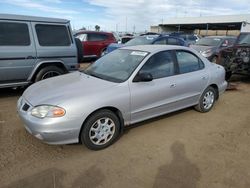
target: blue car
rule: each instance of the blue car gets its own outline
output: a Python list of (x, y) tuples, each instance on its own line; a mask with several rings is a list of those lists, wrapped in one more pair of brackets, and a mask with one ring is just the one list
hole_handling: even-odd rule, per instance
[(172, 36), (164, 35), (146, 35), (142, 36), (139, 36), (132, 39), (126, 43), (125, 44), (121, 44), (113, 43), (108, 46), (105, 53), (109, 53), (116, 49), (127, 46), (145, 45), (151, 44), (155, 44), (160, 45), (158, 44), (165, 45), (173, 45), (184, 46), (188, 46), (187, 42), (181, 38), (176, 37)]

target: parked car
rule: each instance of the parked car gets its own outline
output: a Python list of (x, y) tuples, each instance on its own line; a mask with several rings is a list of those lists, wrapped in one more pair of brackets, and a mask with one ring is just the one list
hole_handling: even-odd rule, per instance
[(236, 37), (232, 36), (209, 36), (207, 37), (201, 38), (200, 40), (193, 45), (190, 45), (190, 47), (196, 50), (209, 60), (215, 63), (216, 63), (218, 56), (218, 54), (220, 50), (233, 45), (236, 39)]
[(165, 35), (158, 35), (154, 34), (156, 35), (146, 35), (138, 36), (132, 39), (126, 43), (124, 44), (117, 44), (113, 43), (108, 46), (106, 52), (105, 50), (105, 54), (109, 53), (114, 50), (123, 47), (128, 46), (143, 45), (152, 44), (171, 45), (188, 46), (188, 45), (183, 39), (176, 37)]
[(226, 79), (230, 78), (232, 74), (241, 74), (250, 76), (250, 33), (243, 32), (245, 33), (240, 33), (234, 45), (230, 47), (223, 49), (219, 52), (219, 57), (217, 63), (223, 66), (226, 70)]
[(80, 31), (75, 34), (75, 37), (80, 39), (82, 43), (83, 47), (83, 55), (85, 59), (93, 58), (97, 58), (101, 57), (106, 50), (107, 46), (112, 43), (116, 43), (118, 42), (116, 39), (116, 38), (113, 33), (106, 32), (90, 31)]
[(189, 45), (196, 44), (194, 43), (198, 42), (199, 38), (200, 39), (202, 38), (198, 35), (194, 34), (189, 34), (181, 32), (173, 32), (175, 33), (171, 33), (170, 36), (174, 36), (179, 37), (186, 41), (188, 44)]
[[(121, 37), (121, 42), (120, 42), (121, 44), (124, 44), (126, 43), (135, 37), (132, 35), (131, 34), (127, 34)], [(119, 43), (119, 42), (118, 43)]]
[(113, 143), (122, 132), (124, 127), (148, 119), (195, 105), (195, 109), (201, 112), (207, 112), (211, 110), (215, 102), (225, 90), (227, 86), (225, 79), (225, 71), (222, 66), (212, 63), (195, 51), (189, 48), (176, 46), (154, 45), (146, 45), (144, 46), (137, 46), (125, 47), (114, 51), (104, 56), (91, 65), (84, 72), (77, 72), (53, 78), (39, 82), (26, 89), (22, 96), (18, 101), (17, 107), (19, 115), (24, 122), (26, 130), (39, 139), (50, 144), (66, 144), (79, 142), (84, 143), (89, 149), (98, 150), (107, 147)]
[(14, 87), (26, 85), (44, 79), (77, 70), (79, 66), (78, 61), (81, 57), (82, 54), (77, 53), (76, 43), (73, 37), (69, 20), (49, 18), (27, 16), (4, 14), (0, 14), (0, 88), (7, 87)]

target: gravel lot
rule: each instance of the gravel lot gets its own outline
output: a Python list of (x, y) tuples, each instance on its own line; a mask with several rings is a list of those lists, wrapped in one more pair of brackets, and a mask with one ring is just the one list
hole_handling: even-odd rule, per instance
[(237, 83), (237, 90), (227, 91), (219, 100), (211, 112), (203, 114), (196, 112), (191, 108), (155, 119), (133, 126), (125, 131), (124, 135), (113, 146), (101, 151), (91, 151), (79, 144), (58, 146), (44, 144), (26, 132), (16, 112), (16, 103), (23, 90), (0, 89), (0, 187), (15, 187), (30, 188), (39, 187), (43, 188), (50, 187), (73, 187), (114, 187), (145, 188), (149, 187), (186, 188), (250, 188), (250, 79)]

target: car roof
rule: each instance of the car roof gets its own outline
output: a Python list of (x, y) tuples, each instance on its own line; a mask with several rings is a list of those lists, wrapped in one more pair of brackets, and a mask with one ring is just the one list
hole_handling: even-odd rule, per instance
[(160, 36), (162, 35), (143, 35), (141, 36), (137, 36), (134, 38), (154, 38), (154, 39), (159, 37)]
[(81, 31), (77, 31), (76, 34), (81, 34), (88, 33), (92, 33), (105, 34), (114, 34), (110, 32), (98, 31), (93, 31), (83, 30), (79, 30)]
[(56, 18), (41, 17), (31, 16), (20, 15), (10, 14), (0, 14), (0, 20), (10, 20), (27, 21), (40, 22), (57, 23), (61, 23), (65, 24), (70, 22), (69, 20)]
[(234, 36), (208, 36), (203, 38), (218, 38), (222, 39), (231, 38), (237, 38)]
[(186, 50), (193, 51), (189, 49), (191, 48), (183, 47), (185, 46), (169, 45), (138, 45), (136, 46), (130, 46), (119, 48), (122, 49), (132, 50), (139, 51), (143, 51), (151, 53), (154, 53), (167, 50)]

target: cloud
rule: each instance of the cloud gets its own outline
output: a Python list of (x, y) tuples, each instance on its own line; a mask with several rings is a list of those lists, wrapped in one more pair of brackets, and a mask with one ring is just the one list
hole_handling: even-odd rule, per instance
[[(58, 14), (78, 14), (79, 12), (72, 10), (64, 9), (51, 6), (46, 5), (46, 0), (37, 2), (38, 1), (26, 0), (12, 0), (10, 1), (4, 1), (5, 3), (21, 7), (25, 8), (38, 10), (40, 11), (53, 13)], [(48, 2), (55, 3), (61, 3), (61, 1), (59, 0), (53, 0)]]
[(207, 16), (235, 14), (239, 14), (248, 13), (249, 9), (247, 5), (250, 0), (223, 0), (219, 1), (199, 0), (177, 0), (173, 1), (169, 0), (136, 0), (138, 1), (130, 0), (108, 1), (106, 0), (88, 0), (89, 4), (105, 8), (104, 17), (98, 21), (103, 25), (113, 25), (112, 27), (113, 29), (115, 24), (118, 24), (122, 30), (126, 30), (126, 17), (127, 19), (127, 27), (131, 32), (134, 25), (141, 30), (149, 29), (150, 25), (155, 25), (174, 17), (188, 17)]

